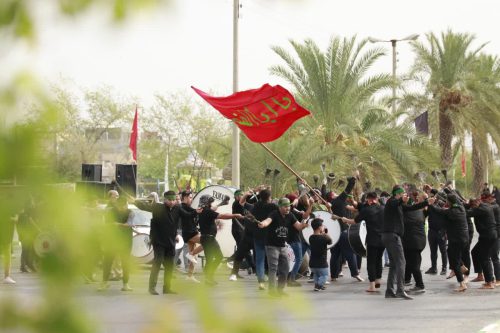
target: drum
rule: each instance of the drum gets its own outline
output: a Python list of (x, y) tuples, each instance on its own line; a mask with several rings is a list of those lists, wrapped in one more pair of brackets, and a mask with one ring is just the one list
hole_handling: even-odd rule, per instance
[(367, 233), (366, 224), (364, 220), (359, 223), (353, 224), (349, 226), (348, 233), (348, 240), (351, 247), (357, 254), (363, 257), (366, 257), (366, 239)]
[(47, 232), (41, 232), (36, 236), (33, 244), (34, 252), (35, 252), (37, 256), (42, 257), (54, 251), (56, 247), (56, 243), (57, 243), (55, 236), (51, 233)]
[[(200, 197), (207, 194), (215, 199), (211, 206), (216, 206), (228, 198), (230, 198), (226, 205), (220, 206), (216, 211), (219, 213), (232, 213), (232, 207), (234, 200), (234, 193), (236, 188), (217, 185), (213, 185), (204, 188), (197, 193), (193, 199), (191, 207), (196, 209), (198, 206)], [(231, 232), (232, 220), (219, 220), (217, 236), (216, 237), (224, 257), (229, 257), (234, 253), (236, 244)]]
[[(323, 224), (327, 230), (327, 234), (332, 238), (332, 244), (327, 247), (330, 248), (334, 246), (339, 240), (341, 231), (339, 223), (337, 220), (332, 219), (331, 213), (324, 211), (314, 211), (313, 213), (315, 217), (323, 219)], [(309, 244), (309, 237), (313, 234), (313, 230), (310, 225), (302, 230), (305, 241)]]
[(136, 258), (140, 263), (148, 263), (152, 261), (154, 257), (153, 248), (150, 242), (150, 238), (148, 234), (142, 233), (135, 233), (132, 239), (132, 248), (131, 252), (132, 256)]

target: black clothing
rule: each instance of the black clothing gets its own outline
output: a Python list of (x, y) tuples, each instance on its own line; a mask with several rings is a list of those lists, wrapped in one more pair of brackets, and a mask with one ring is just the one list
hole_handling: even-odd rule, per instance
[(493, 210), (494, 216), (496, 223), (497, 231), (497, 235), (500, 239), (500, 206), (497, 204), (499, 203), (492, 203), (491, 206)]
[(429, 207), (429, 213), (437, 214), (445, 217), (444, 227), (446, 231), (449, 242), (453, 242), (458, 243), (468, 242), (469, 238), (469, 234), (466, 213), (464, 207), (461, 205), (454, 205), (448, 209), (444, 209), (434, 205)]
[(367, 244), (367, 267), (369, 282), (373, 282), (378, 279), (381, 279), (382, 275), (382, 259), (385, 248), (384, 246), (374, 246)]
[(437, 270), (437, 265), (438, 249), (441, 256), (441, 261), (442, 263), (441, 268), (445, 270), (448, 265), (447, 242), (446, 234), (444, 230), (436, 231), (438, 230), (428, 229), (428, 241), (430, 250), (431, 264), (431, 268)]
[(422, 208), (428, 205), (427, 201), (422, 202), (414, 205), (407, 205), (403, 203), (402, 199), (397, 199), (393, 196), (394, 197), (389, 198), (385, 205), (384, 214), (384, 221), (382, 229), (382, 233), (394, 233), (402, 237), (404, 233), (404, 226), (403, 211), (408, 211), (417, 210)]
[(480, 237), (477, 243), (474, 247), (471, 252), (475, 270), (478, 274), (482, 270), (484, 275), (484, 279), (486, 283), (492, 282), (494, 281), (492, 265), (490, 259), (490, 254), (491, 250), (494, 246), (498, 239), (486, 238), (480, 236)]
[[(259, 201), (253, 207), (250, 212), (257, 220), (262, 221), (269, 217), (272, 212), (278, 210), (278, 206), (276, 204)], [(267, 228), (258, 228), (257, 224), (251, 224), (251, 231), (253, 235), (255, 240), (259, 240), (264, 241), (267, 237)]]
[(421, 270), (420, 270), (422, 258), (421, 255), (422, 249), (404, 248), (404, 254), (406, 262), (405, 273), (405, 281), (410, 281), (412, 274), (415, 280), (416, 287), (425, 288), (423, 281)]
[(327, 245), (332, 244), (332, 239), (327, 235), (323, 234), (317, 235), (314, 234), (309, 237), (309, 241), (311, 252), (309, 263), (309, 267), (314, 268), (328, 268), (327, 255)]
[(445, 219), (443, 215), (438, 213), (434, 210), (428, 210), (428, 226), (429, 230), (431, 230), (440, 231), (444, 229)]
[(365, 205), (360, 211), (358, 215), (354, 219), (356, 223), (358, 223), (364, 220), (366, 224), (367, 232), (366, 240), (366, 244), (375, 247), (384, 247), (381, 238), (381, 232), (384, 221), (384, 207), (373, 203), (373, 205)]
[(425, 225), (425, 216), (423, 210), (419, 209), (419, 210), (408, 211), (404, 211), (404, 233), (402, 241), (405, 249), (419, 250), (421, 251), (425, 248), (426, 244)]
[(149, 290), (151, 291), (155, 289), (161, 265), (163, 265), (165, 270), (164, 272), (163, 289), (166, 290), (171, 290), (171, 281), (173, 272), (175, 251), (159, 245), (153, 244), (154, 258), (153, 263), (151, 269), (149, 280)]
[(185, 203), (181, 203), (180, 212), (181, 223), (182, 235), (184, 241), (186, 242), (193, 237), (198, 233), (197, 220), (198, 215), (196, 210), (187, 204)]
[(214, 281), (214, 274), (216, 270), (223, 258), (223, 255), (221, 250), (219, 244), (214, 236), (207, 234), (206, 235), (202, 234), (200, 241), (205, 253), (206, 261), (205, 269), (204, 270), (207, 281)]
[[(454, 272), (457, 280), (460, 284), (464, 280), (462, 270), (461, 272), (462, 261), (465, 265), (467, 267), (466, 263), (469, 256), (467, 252), (467, 256), (463, 258), (464, 251), (468, 248), (468, 243), (461, 241), (455, 242), (449, 242), (448, 251), (448, 256), (450, 264), (450, 267)], [(470, 258), (468, 264), (470, 265)]]
[(201, 235), (210, 235), (214, 237), (216, 236), (217, 232), (217, 226), (215, 222), (219, 214), (215, 211), (208, 207), (205, 207), (200, 214), (198, 219), (200, 230)]
[[(347, 206), (347, 202), (348, 194), (350, 194), (355, 184), (355, 179), (351, 177), (348, 179), (348, 183), (344, 191), (339, 195), (331, 201), (331, 207), (332, 213), (338, 216), (343, 217), (348, 217)], [(341, 231), (348, 229), (348, 225), (340, 222)]]
[(180, 220), (180, 213), (179, 206), (174, 206), (170, 208), (164, 203), (153, 203), (151, 204), (139, 201), (135, 201), (135, 205), (140, 209), (152, 212), (151, 226), (150, 231), (150, 237), (152, 245), (158, 245), (164, 247), (168, 251), (175, 252), (175, 246), (176, 242), (177, 230)]
[(273, 211), (269, 217), (272, 220), (268, 227), (267, 240), (266, 245), (268, 246), (285, 247), (285, 244), (288, 238), (289, 229), (294, 228), (293, 224), (297, 222), (297, 221), (294, 215), (290, 213), (284, 216), (278, 211)]
[(479, 233), (479, 238), (496, 239), (497, 237), (497, 227), (494, 214), (493, 209), (489, 204), (481, 203), (478, 207), (467, 210), (467, 216), (474, 217), (474, 220), (477, 232)]

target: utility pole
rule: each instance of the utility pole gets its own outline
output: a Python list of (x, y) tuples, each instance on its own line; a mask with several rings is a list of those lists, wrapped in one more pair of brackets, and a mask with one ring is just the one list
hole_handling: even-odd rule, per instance
[[(233, 93), (236, 93), (238, 90), (238, 24), (240, 4), (240, 0), (234, 0), (233, 9)], [(238, 128), (234, 122), (232, 125), (233, 134), (232, 132), (232, 185), (238, 189), (240, 185), (240, 132)]]

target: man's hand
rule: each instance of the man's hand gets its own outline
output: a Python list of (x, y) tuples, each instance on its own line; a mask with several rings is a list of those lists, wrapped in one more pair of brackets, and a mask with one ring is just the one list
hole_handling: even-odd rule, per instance
[(435, 201), (436, 203), (436, 198), (432, 197), (428, 199), (429, 206), (430, 205), (434, 205)]

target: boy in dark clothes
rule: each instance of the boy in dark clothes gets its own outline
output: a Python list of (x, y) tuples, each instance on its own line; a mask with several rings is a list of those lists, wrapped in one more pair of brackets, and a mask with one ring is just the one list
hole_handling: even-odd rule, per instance
[(311, 253), (309, 265), (314, 276), (314, 291), (326, 290), (325, 283), (329, 273), (327, 258), (327, 245), (331, 244), (332, 240), (329, 235), (326, 234), (326, 231), (323, 225), (323, 220), (319, 218), (315, 218), (312, 222), (311, 225), (314, 231), (313, 235), (310, 236), (309, 241)]

